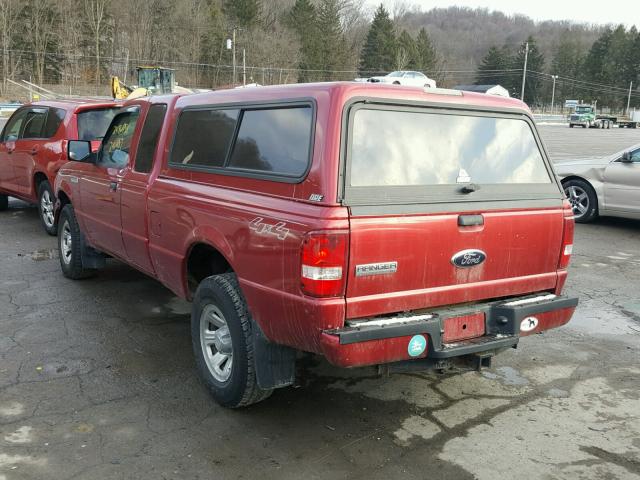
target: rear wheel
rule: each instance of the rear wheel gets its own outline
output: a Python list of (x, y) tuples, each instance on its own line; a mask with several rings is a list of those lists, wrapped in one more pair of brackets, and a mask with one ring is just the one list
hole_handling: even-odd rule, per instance
[(574, 124), (569, 124), (569, 126), (570, 128), (574, 128)]
[(61, 268), (64, 276), (75, 280), (89, 277), (95, 275), (96, 270), (84, 268), (82, 262), (82, 249), (81, 234), (72, 205), (68, 204), (62, 210), (58, 224), (58, 234), (59, 256)]
[(7, 209), (8, 207), (8, 196), (6, 195), (0, 195), (0, 211), (3, 211)]
[(38, 203), (40, 219), (44, 229), (49, 235), (55, 236), (57, 233), (57, 224), (54, 213), (55, 198), (50, 183), (45, 180), (38, 185)]
[(254, 333), (250, 316), (246, 303), (239, 288), (236, 276), (232, 273), (207, 277), (199, 285), (194, 298), (191, 321), (192, 342), (198, 373), (214, 398), (220, 405), (231, 408), (243, 407), (266, 399), (273, 391), (260, 389), (257, 382), (253, 338)]
[(576, 222), (581, 223), (587, 223), (592, 221), (597, 218), (598, 214), (597, 203), (597, 196), (594, 190), (588, 182), (578, 179), (572, 179), (563, 183), (564, 191), (572, 207)]

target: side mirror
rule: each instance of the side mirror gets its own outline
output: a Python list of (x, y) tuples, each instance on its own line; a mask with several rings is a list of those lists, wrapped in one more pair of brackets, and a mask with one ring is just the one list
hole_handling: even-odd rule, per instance
[(87, 141), (75, 140), (70, 140), (68, 143), (68, 159), (72, 161), (83, 162), (89, 161), (92, 156), (91, 142)]
[(623, 153), (621, 158), (621, 162), (626, 163), (631, 163), (632, 161), (632, 157), (630, 152), (628, 151), (627, 151)]

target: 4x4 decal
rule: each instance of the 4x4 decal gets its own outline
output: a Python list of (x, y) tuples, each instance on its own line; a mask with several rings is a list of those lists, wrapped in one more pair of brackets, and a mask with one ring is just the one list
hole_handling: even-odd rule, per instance
[(265, 223), (263, 217), (257, 217), (249, 223), (249, 228), (257, 233), (261, 235), (273, 235), (282, 240), (286, 239), (290, 231), (286, 226), (286, 222), (280, 222), (273, 224)]

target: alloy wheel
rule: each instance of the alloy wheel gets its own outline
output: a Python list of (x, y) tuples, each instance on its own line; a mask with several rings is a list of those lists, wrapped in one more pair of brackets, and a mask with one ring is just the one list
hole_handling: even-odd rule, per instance
[(217, 306), (210, 304), (203, 309), (200, 319), (200, 334), (201, 346), (206, 364), (210, 372), (215, 379), (222, 383), (226, 382), (231, 377), (233, 362), (233, 352), (231, 335), (225, 317)]
[(61, 252), (63, 261), (67, 265), (71, 263), (72, 253), (72, 235), (70, 226), (68, 220), (65, 220), (62, 229), (62, 234), (60, 238)]
[(589, 212), (590, 205), (589, 198), (587, 193), (584, 189), (579, 186), (573, 185), (565, 187), (564, 191), (572, 207), (574, 214), (577, 218), (583, 217), (585, 215)]
[(54, 204), (50, 192), (46, 189), (42, 194), (40, 201), (40, 207), (43, 220), (45, 224), (48, 228), (52, 228), (55, 222), (54, 211)]

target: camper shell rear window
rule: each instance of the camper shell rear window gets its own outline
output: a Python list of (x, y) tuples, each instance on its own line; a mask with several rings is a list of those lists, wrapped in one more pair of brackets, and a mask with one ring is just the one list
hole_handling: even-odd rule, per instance
[(517, 200), (533, 198), (560, 198), (560, 192), (532, 121), (524, 114), (498, 111), (491, 112), (453, 108), (425, 107), (410, 105), (379, 104), (359, 102), (348, 106), (343, 126), (346, 130), (344, 151), (344, 203), (419, 203), (464, 201)]

